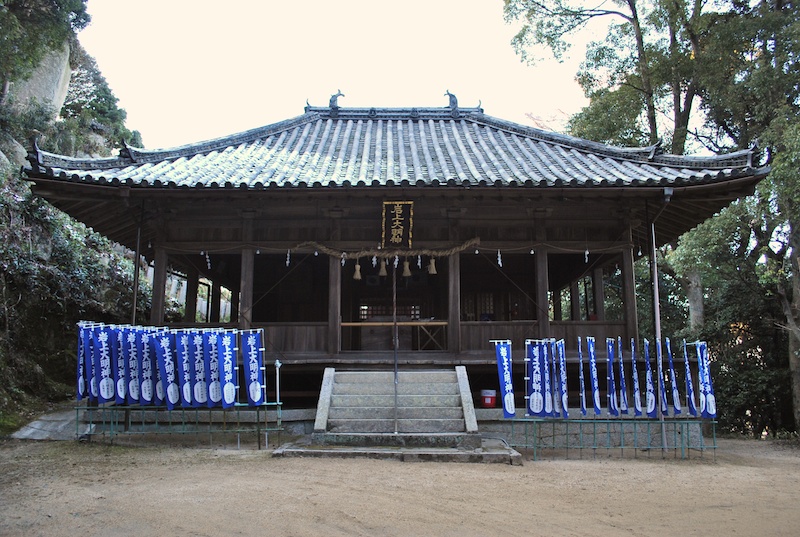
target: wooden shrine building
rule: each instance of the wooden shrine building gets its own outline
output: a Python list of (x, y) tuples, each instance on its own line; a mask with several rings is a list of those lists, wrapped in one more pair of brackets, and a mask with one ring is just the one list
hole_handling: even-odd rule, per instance
[[(341, 108), (334, 95), (328, 107), (307, 106), (302, 116), (226, 137), (159, 151), (127, 147), (113, 158), (76, 159), (34, 150), (23, 172), (38, 194), (91, 228), (154, 262), (152, 318), (138, 322), (163, 325), (168, 270), (186, 275), (189, 291), (182, 326), (195, 326), (198, 281), (212, 281), (212, 324), (219, 327), (219, 290), (229, 289), (234, 310), (229, 326), (265, 328), (268, 357), (282, 361), (285, 395), (315, 401), (324, 367), (378, 368), (393, 364), (393, 310), (397, 314), (399, 363), (404, 367), (466, 365), (471, 376), (497, 379), (491, 339), (510, 339), (520, 352), (527, 338), (561, 337), (574, 352), (578, 336), (638, 338), (633, 261), (650, 246), (652, 228), (658, 245), (670, 242), (739, 197), (750, 194), (768, 170), (757, 165), (754, 150), (707, 158), (664, 154), (659, 146), (627, 150), (536, 129), (487, 116), (481, 108), (460, 108), (452, 95), (449, 106), (430, 108)], [(404, 232), (394, 244), (386, 214), (401, 206)]]

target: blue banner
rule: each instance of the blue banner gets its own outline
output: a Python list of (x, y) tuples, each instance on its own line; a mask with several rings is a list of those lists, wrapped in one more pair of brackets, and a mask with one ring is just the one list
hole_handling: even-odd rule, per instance
[(200, 332), (192, 332), (190, 344), (190, 352), (192, 359), (193, 368), (192, 379), (192, 393), (193, 391), (192, 404), (193, 407), (205, 406), (208, 401), (208, 389), (207, 384), (205, 362), (203, 342), (203, 337)]
[(183, 330), (175, 333), (176, 349), (177, 374), (180, 393), (180, 402), (183, 407), (193, 407), (192, 384), (192, 379), (193, 367), (191, 349), (191, 342), (192, 334), (190, 330)]
[(162, 369), (159, 365), (158, 353), (157, 351), (159, 344), (156, 336), (160, 334), (159, 329), (148, 332), (148, 340), (149, 344), (154, 376), (154, 390), (153, 401), (156, 406), (164, 406), (166, 399), (166, 384), (163, 376)]
[(580, 400), (580, 407), (582, 416), (586, 416), (587, 412), (586, 399), (585, 389), (584, 372), (584, 367), (582, 349), (582, 342), (580, 337), (578, 337), (578, 347), (579, 369), (579, 378)]
[(511, 345), (511, 341), (495, 341), (496, 356), (499, 380), (500, 385), (504, 418), (514, 418), (516, 410), (515, 406), (512, 377), (512, 366)]
[(553, 403), (553, 416), (558, 417), (561, 413), (561, 399), (559, 393), (559, 389), (558, 355), (556, 341), (553, 337), (545, 341), (547, 341), (546, 345), (548, 346), (550, 359), (550, 379), (551, 395)]
[(242, 332), (243, 356), (248, 402), (251, 405), (260, 405), (266, 402), (264, 394), (266, 386), (264, 382), (263, 365), (262, 330), (251, 330)]
[(175, 338), (174, 333), (167, 331), (157, 333), (154, 337), (156, 355), (158, 362), (158, 370), (161, 376), (161, 381), (165, 395), (165, 401), (167, 408), (171, 410), (180, 403), (181, 396), (178, 381), (177, 359), (176, 352)]
[(590, 336), (591, 337), (587, 337), (587, 348), (589, 356), (589, 361), (591, 384), (593, 404), (595, 415), (601, 415), (601, 408), (598, 376), (596, 356), (595, 345), (595, 338)]
[(672, 395), (673, 403), (673, 409), (674, 415), (679, 415), (682, 411), (676, 375), (671, 347), (671, 343), (669, 338), (665, 338), (665, 342), (667, 353)]
[(531, 340), (526, 340), (525, 344), (526, 350), (526, 374), (528, 382), (528, 414), (533, 416), (540, 417), (546, 416), (544, 408), (544, 377), (542, 367), (543, 359), (539, 342)]
[(237, 380), (235, 372), (236, 368), (236, 331), (224, 331), (218, 334), (217, 341), (219, 367), (221, 388), (222, 392), (222, 404), (223, 408), (229, 408), (234, 406), (236, 402), (237, 385), (236, 384)]
[(607, 352), (607, 390), (608, 414), (612, 416), (619, 416), (619, 411), (617, 401), (617, 394), (614, 376), (615, 354), (614, 348), (615, 342), (613, 338), (606, 338)]
[(140, 384), (141, 388), (140, 393), (140, 405), (149, 405), (155, 403), (155, 389), (157, 365), (155, 359), (155, 353), (151, 343), (150, 335), (144, 328), (137, 328), (137, 345), (139, 348), (139, 362)]
[(628, 401), (626, 381), (623, 356), (623, 348), (621, 339), (618, 335), (617, 342), (617, 346), (619, 369), (620, 378), (619, 383), (619, 392), (620, 396), (619, 403), (619, 409), (622, 414), (628, 414)]
[(716, 418), (716, 404), (710, 371), (710, 361), (708, 355), (706, 342), (697, 342), (696, 345), (699, 368), (700, 388), (700, 409), (702, 418)]
[(95, 377), (94, 362), (94, 324), (89, 323), (86, 327), (86, 331), (83, 336), (84, 365), (85, 369), (83, 378), (86, 379), (86, 394), (90, 401), (97, 402), (97, 378)]
[(113, 371), (113, 365), (115, 361), (112, 355), (112, 351), (116, 338), (112, 336), (107, 326), (102, 325), (94, 326), (92, 342), (94, 357), (94, 376), (93, 381), (97, 384), (98, 403), (105, 404), (115, 400), (115, 381)]
[(116, 397), (115, 401), (117, 405), (124, 405), (127, 401), (127, 388), (128, 380), (126, 362), (124, 348), (123, 329), (120, 327), (112, 327), (112, 334), (115, 339), (114, 350), (113, 354), (115, 361), (115, 365), (114, 370), (116, 386)]
[(211, 407), (220, 406), (222, 399), (222, 389), (220, 373), (218, 350), (218, 333), (214, 331), (208, 331), (203, 333), (204, 363), (208, 393), (207, 407)]
[(136, 342), (136, 331), (131, 327), (125, 327), (122, 331), (122, 342), (121, 352), (125, 366), (125, 370), (127, 383), (127, 404), (131, 405), (135, 405), (139, 403), (140, 393), (140, 384), (138, 364), (138, 350)]
[(88, 390), (86, 373), (87, 353), (90, 358), (89, 350), (91, 347), (89, 340), (89, 328), (83, 323), (79, 323), (78, 338), (77, 371), (77, 385), (76, 396), (78, 401), (88, 396)]
[(645, 355), (644, 359), (645, 363), (646, 378), (646, 412), (648, 417), (653, 418), (657, 417), (656, 412), (656, 398), (653, 378), (650, 359), (649, 342), (646, 338), (644, 341), (644, 349)]
[(698, 412), (696, 404), (696, 399), (690, 367), (686, 341), (683, 339), (683, 349), (685, 370), (686, 388), (688, 404), (688, 411), (691, 416), (696, 417), (698, 416)]
[(660, 410), (663, 416), (668, 416), (668, 406), (664, 379), (663, 362), (663, 356), (661, 342), (659, 338), (656, 342), (657, 365), (658, 385), (658, 398), (660, 406)]
[(632, 371), (634, 410), (634, 415), (639, 418), (642, 414), (641, 394), (638, 373), (636, 347), (635, 340), (631, 337), (631, 353)]
[(568, 401), (567, 376), (567, 371), (565, 353), (565, 343), (563, 339), (556, 341), (556, 346), (558, 355), (560, 379), (559, 386), (560, 403), (562, 418), (569, 418)]
[(544, 381), (544, 410), (546, 416), (553, 416), (555, 410), (554, 405), (552, 385), (554, 381), (552, 375), (552, 357), (548, 340), (540, 340), (538, 343), (542, 360), (542, 369)]

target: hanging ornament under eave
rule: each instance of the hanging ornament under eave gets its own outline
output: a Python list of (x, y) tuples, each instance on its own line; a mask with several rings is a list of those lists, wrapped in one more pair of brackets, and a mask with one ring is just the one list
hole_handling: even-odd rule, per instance
[(362, 279), (361, 272), (361, 268), (359, 260), (357, 260), (355, 266), (353, 278), (355, 280), (360, 280)]
[(406, 258), (403, 263), (403, 271), (402, 276), (405, 277), (411, 277), (410, 264), (409, 262)]
[(503, 266), (501, 252), (498, 248), (497, 255), (497, 260), (498, 266), (502, 268)]
[(387, 271), (386, 267), (387, 263), (383, 260), (381, 260), (380, 263), (379, 276), (383, 277), (387, 276)]
[(435, 258), (431, 257), (428, 265), (427, 270), (429, 275), (436, 275), (437, 271), (435, 263)]
[(288, 267), (290, 266), (291, 257), (290, 250), (287, 250), (286, 259), (286, 263), (285, 261), (286, 267)]

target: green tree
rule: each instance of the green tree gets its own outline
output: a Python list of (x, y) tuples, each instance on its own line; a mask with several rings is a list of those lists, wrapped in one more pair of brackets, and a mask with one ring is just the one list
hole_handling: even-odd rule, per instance
[(47, 51), (62, 47), (73, 33), (85, 27), (90, 22), (90, 17), (86, 11), (86, 0), (0, 0), (0, 105), (5, 104), (11, 82), (26, 78), (39, 63)]
[[(642, 145), (659, 137), (666, 137), (671, 152), (679, 154), (698, 145), (719, 152), (748, 148), (758, 139), (767, 148), (768, 162), (774, 166), (773, 176), (760, 186), (758, 195), (743, 205), (748, 209), (740, 227), (720, 227), (717, 233), (694, 232), (683, 236), (673, 255), (665, 258), (676, 263), (674, 272), (662, 265), (689, 289), (703, 291), (694, 295), (712, 302), (709, 310), (722, 328), (711, 332), (743, 361), (728, 360), (730, 371), (758, 355), (752, 348), (781, 352), (788, 347), (774, 342), (790, 335), (788, 353), (794, 397), (794, 426), (800, 425), (800, 329), (800, 274), (796, 261), (800, 242), (798, 204), (797, 124), (800, 117), (800, 38), (798, 5), (780, 0), (703, 2), (678, 0), (613, 0), (619, 11), (571, 6), (566, 0), (506, 0), (505, 18), (524, 23), (513, 44), (524, 53), (530, 46), (548, 46), (557, 57), (568, 48), (568, 36), (599, 17), (614, 16), (604, 39), (591, 44), (578, 77), (591, 103), (569, 123), (571, 134), (610, 143)], [(726, 255), (703, 262), (719, 244), (727, 245)], [(747, 284), (733, 285), (730, 275), (750, 274)], [(785, 367), (786, 360), (762, 360), (766, 367)], [(753, 338), (729, 336), (744, 326)], [(722, 268), (722, 258), (736, 263), (726, 272)], [(783, 330), (754, 329), (765, 322)], [(761, 305), (760, 299), (770, 303), (770, 315)], [(791, 429), (790, 420), (772, 420)], [(609, 120), (607, 110), (623, 112)], [(781, 304), (782, 315), (775, 316), (776, 304)], [(760, 317), (748, 316), (748, 311), (759, 311)]]
[(70, 49), (70, 63), (72, 67), (72, 74), (65, 101), (60, 113), (61, 120), (48, 129), (46, 139), (41, 143), (53, 152), (72, 155), (83, 154), (107, 156), (115, 149), (120, 149), (124, 142), (137, 147), (144, 146), (139, 131), (130, 131), (125, 124), (127, 115), (124, 109), (118, 108), (118, 101), (99, 69), (93, 57), (86, 52), (77, 40), (73, 38)]

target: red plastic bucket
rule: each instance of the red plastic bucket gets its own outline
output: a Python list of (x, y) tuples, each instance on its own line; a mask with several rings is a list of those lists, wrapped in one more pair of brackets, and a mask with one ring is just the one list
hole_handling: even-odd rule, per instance
[(492, 408), (496, 407), (497, 397), (497, 390), (481, 390), (481, 404), (482, 408)]

